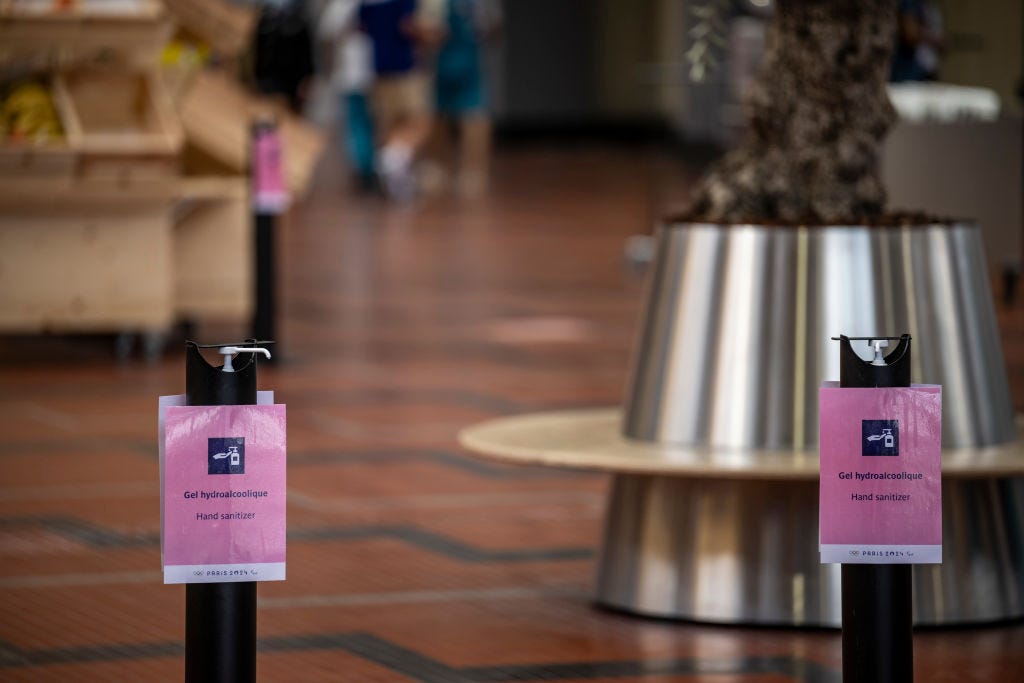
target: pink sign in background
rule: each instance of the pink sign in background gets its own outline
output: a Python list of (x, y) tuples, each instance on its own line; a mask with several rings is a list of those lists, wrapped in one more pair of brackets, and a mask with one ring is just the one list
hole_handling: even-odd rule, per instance
[(289, 197), (284, 180), (284, 156), (282, 138), (277, 127), (266, 127), (258, 130), (255, 136), (253, 155), (253, 202), (257, 211), (265, 213), (276, 214), (282, 213), (289, 205)]
[[(163, 560), (165, 566), (183, 566), (283, 564), (285, 559), (286, 513), (286, 409), (284, 405), (167, 407), (163, 484)], [(209, 474), (209, 441), (211, 437), (244, 437), (244, 473)], [(198, 515), (216, 515), (202, 520)]]
[[(941, 386), (923, 385), (907, 388), (839, 388), (833, 385), (820, 388), (820, 538), (823, 562), (941, 562), (942, 525), (941, 508)], [(863, 455), (863, 420), (898, 420), (899, 456)], [(887, 548), (896, 552), (881, 559), (871, 549)], [(910, 554), (899, 554), (899, 547), (908, 547)], [(919, 479), (901, 478), (921, 474)]]

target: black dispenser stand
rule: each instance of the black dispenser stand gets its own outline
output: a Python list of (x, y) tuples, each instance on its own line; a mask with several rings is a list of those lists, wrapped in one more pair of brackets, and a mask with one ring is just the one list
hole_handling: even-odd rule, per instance
[[(841, 570), (843, 683), (911, 683), (913, 678), (912, 613), (912, 564), (843, 564)], [(905, 334), (897, 338), (840, 337), (840, 387), (910, 387), (910, 336)], [(884, 357), (885, 365), (876, 365), (860, 358), (853, 349), (850, 339), (874, 341), (884, 339), (899, 342), (894, 350)]]
[(276, 261), (275, 238), (277, 215), (263, 211), (257, 211), (254, 216), (255, 230), (255, 309), (253, 319), (253, 336), (257, 339), (276, 339), (276, 278)]
[[(203, 583), (186, 585), (186, 640), (185, 655), (186, 683), (256, 683), (256, 608), (257, 586), (255, 582), (232, 583)], [(193, 406), (233, 405), (255, 405), (257, 396), (256, 354), (240, 354), (234, 364), (235, 372), (226, 372), (209, 364), (200, 353), (200, 346), (191, 341), (186, 344), (186, 405)], [(235, 346), (255, 346), (254, 341)]]
[[(256, 175), (268, 171), (257, 162), (255, 150), (261, 136), (275, 134), (278, 124), (272, 119), (260, 119), (251, 126), (250, 155), (250, 170), (252, 178), (254, 234), (255, 238), (254, 261), (255, 272), (254, 285), (254, 311), (252, 325), (252, 334), (255, 339), (276, 339), (277, 311), (277, 262), (276, 235), (278, 228), (280, 211), (261, 204), (258, 194), (260, 183)], [(272, 363), (280, 353), (280, 344), (274, 357), (267, 360)]]

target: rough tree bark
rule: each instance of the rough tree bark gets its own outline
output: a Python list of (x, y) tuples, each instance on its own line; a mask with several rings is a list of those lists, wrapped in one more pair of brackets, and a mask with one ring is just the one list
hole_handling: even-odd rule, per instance
[(879, 172), (880, 143), (896, 115), (885, 91), (896, 28), (895, 0), (778, 0), (763, 64), (748, 96), (749, 131), (743, 144), (726, 155), (699, 184), (690, 210), (690, 219), (724, 223), (869, 224), (883, 213), (886, 198)]

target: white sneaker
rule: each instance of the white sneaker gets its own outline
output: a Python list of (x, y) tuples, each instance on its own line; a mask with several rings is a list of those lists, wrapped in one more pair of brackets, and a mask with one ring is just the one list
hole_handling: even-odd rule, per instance
[(410, 149), (396, 145), (384, 147), (381, 151), (379, 163), (379, 172), (385, 193), (389, 199), (398, 202), (408, 202), (415, 198), (417, 191), (416, 179), (412, 166), (412, 154)]

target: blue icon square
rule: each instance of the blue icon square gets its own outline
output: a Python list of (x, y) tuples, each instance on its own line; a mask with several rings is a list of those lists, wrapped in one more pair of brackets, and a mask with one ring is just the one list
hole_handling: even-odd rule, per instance
[(899, 456), (899, 431), (898, 420), (862, 420), (862, 456)]
[(219, 437), (208, 439), (208, 474), (245, 474), (245, 442), (244, 437)]

